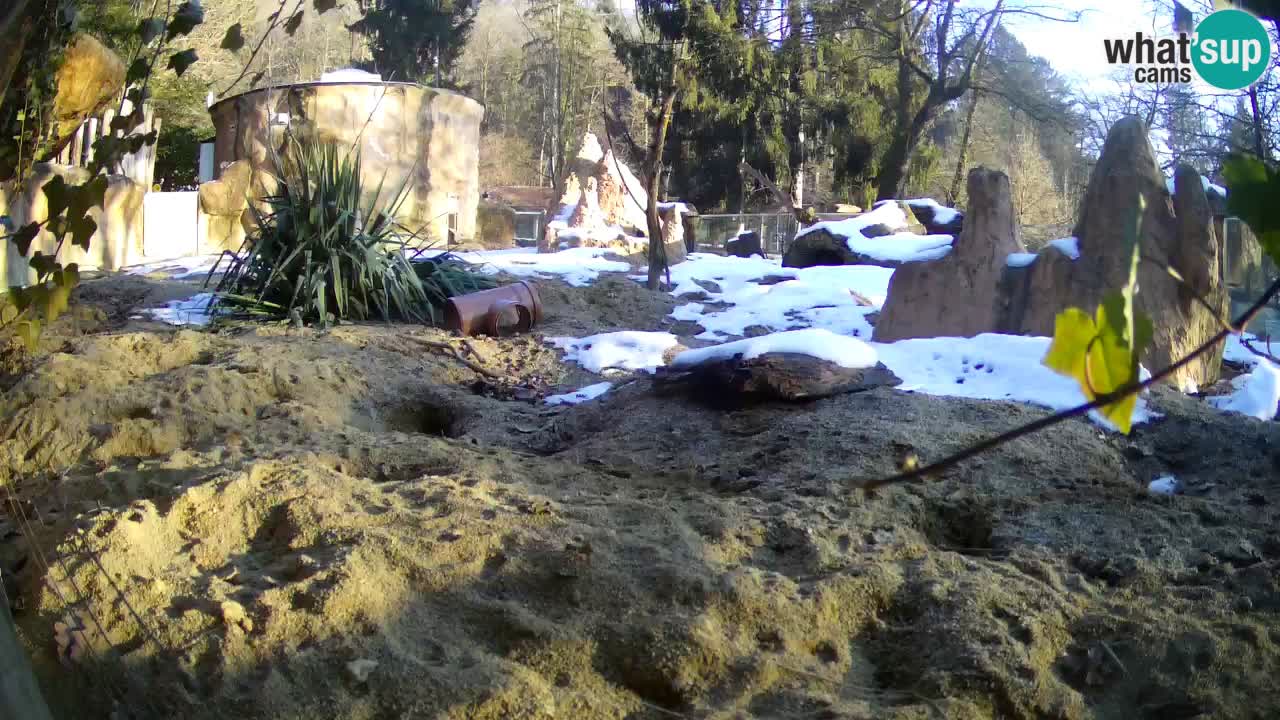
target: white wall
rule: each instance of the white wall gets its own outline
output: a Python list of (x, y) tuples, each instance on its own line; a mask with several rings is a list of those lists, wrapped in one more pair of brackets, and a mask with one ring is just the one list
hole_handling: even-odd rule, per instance
[(144, 215), (145, 231), (144, 252), (147, 260), (161, 260), (196, 255), (198, 250), (199, 219), (198, 214), (198, 191), (176, 191), (172, 192), (148, 192), (144, 200)]

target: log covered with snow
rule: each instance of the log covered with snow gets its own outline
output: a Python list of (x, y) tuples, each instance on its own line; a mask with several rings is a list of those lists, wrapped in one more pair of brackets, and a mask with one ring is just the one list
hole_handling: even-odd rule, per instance
[(784, 267), (807, 267), (841, 265), (872, 265), (894, 268), (908, 262), (944, 257), (949, 251), (954, 237), (944, 234), (926, 234), (907, 204), (893, 201), (876, 204), (873, 210), (845, 220), (819, 222), (801, 230), (787, 248), (783, 260)]
[(900, 379), (879, 362), (874, 349), (862, 341), (823, 330), (810, 329), (776, 333), (701, 349), (685, 351), (676, 356), (667, 368), (660, 368), (654, 380), (660, 390), (684, 389), (699, 398), (717, 405), (732, 406), (754, 401), (771, 400), (798, 401), (901, 384)]

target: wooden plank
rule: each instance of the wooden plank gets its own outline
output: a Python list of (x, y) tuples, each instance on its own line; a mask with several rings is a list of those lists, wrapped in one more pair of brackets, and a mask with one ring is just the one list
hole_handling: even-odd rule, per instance
[(6, 608), (0, 608), (0, 717), (28, 720), (52, 720), (52, 716), (40, 691), (25, 651), (18, 639)]

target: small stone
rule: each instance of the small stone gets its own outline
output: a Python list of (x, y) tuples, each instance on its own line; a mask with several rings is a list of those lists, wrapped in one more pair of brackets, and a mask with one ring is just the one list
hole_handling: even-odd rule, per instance
[(1254, 607), (1254, 604), (1252, 600), (1249, 596), (1242, 596), (1236, 600), (1234, 607), (1237, 612), (1243, 613), (1252, 611)]
[(346, 668), (348, 676), (352, 682), (359, 684), (366, 684), (373, 670), (377, 668), (378, 662), (370, 659), (362, 658), (347, 663)]
[(253, 627), (253, 622), (248, 616), (244, 607), (239, 603), (235, 601), (224, 601), (219, 606), (223, 622), (228, 629), (237, 629), (247, 633), (252, 631)]

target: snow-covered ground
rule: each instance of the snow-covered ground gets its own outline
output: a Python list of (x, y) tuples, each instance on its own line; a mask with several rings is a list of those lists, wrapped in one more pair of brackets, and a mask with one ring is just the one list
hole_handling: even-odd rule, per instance
[[(784, 347), (856, 367), (880, 361), (903, 380), (900, 390), (947, 396), (1022, 402), (1058, 410), (1082, 403), (1085, 399), (1074, 381), (1041, 365), (1049, 338), (986, 334), (971, 338), (934, 338), (870, 344), (872, 326), (865, 317), (882, 306), (893, 270), (874, 266), (783, 268), (777, 259), (741, 258), (696, 253), (671, 269), (672, 294), (678, 297), (701, 292), (705, 297), (676, 306), (671, 319), (696, 322), (706, 330), (696, 337), (713, 342), (741, 338), (749, 327), (762, 326), (774, 334), (684, 353), (678, 362), (687, 363), (715, 354), (757, 354)], [(666, 362), (665, 357), (679, 340), (671, 333), (622, 331), (577, 338), (547, 338), (566, 352), (565, 359), (598, 374), (653, 370)], [(603, 250), (583, 248), (539, 255), (522, 249), (461, 254), (495, 273), (502, 271), (526, 277), (557, 277), (577, 286), (591, 284), (604, 272), (627, 272), (628, 264), (605, 259)], [(1274, 419), (1280, 399), (1280, 367), (1247, 351), (1234, 336), (1229, 339), (1225, 358), (1251, 366), (1249, 372), (1233, 380), (1233, 392), (1209, 399), (1219, 409), (1265, 419)], [(210, 294), (204, 293), (145, 312), (152, 318), (175, 324), (207, 324)], [(188, 258), (129, 272), (207, 273), (212, 258)], [(604, 382), (556, 398), (555, 403), (583, 403), (608, 391)], [(1142, 422), (1154, 416), (1140, 399), (1135, 422)], [(1065, 252), (1074, 249), (1071, 237), (1058, 242)]]

